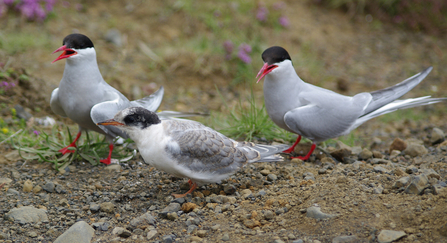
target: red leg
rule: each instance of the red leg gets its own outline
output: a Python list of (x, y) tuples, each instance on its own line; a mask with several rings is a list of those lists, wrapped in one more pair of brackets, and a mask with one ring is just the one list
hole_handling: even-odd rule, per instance
[(101, 159), (100, 162), (105, 164), (108, 165), (111, 163), (111, 158), (112, 152), (114, 148), (114, 146), (112, 142), (110, 145), (109, 143), (109, 154), (107, 158), (105, 159)]
[(198, 186), (197, 183), (193, 182), (190, 179), (188, 182), (190, 185), (190, 190), (183, 194), (172, 194), (172, 196), (176, 197), (174, 198), (179, 198), (184, 197), (188, 194), (193, 192), (197, 187)]
[(303, 161), (309, 159), (309, 158), (315, 149), (316, 148), (316, 144), (312, 144), (311, 147), (311, 148), (309, 152), (306, 156), (302, 157), (302, 156), (295, 157), (291, 157), (291, 159), (296, 158), (303, 160)]
[(301, 139), (301, 135), (298, 135), (296, 142), (288, 149), (283, 151), (283, 153), (292, 153), (294, 150), (296, 146), (300, 141)]
[(73, 142), (66, 147), (59, 150), (62, 154), (70, 153), (74, 153), (75, 150), (71, 150), (67, 148), (72, 147), (76, 147), (76, 142), (79, 138), (81, 135), (81, 131), (79, 131), (76, 137)]

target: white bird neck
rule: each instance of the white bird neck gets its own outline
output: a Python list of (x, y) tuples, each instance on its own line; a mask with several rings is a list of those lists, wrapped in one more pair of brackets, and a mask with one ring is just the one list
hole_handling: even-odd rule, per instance
[(85, 50), (80, 50), (76, 56), (71, 57), (66, 60), (63, 78), (64, 82), (73, 82), (79, 85), (91, 85), (96, 84), (104, 80), (103, 79), (101, 74), (97, 63), (95, 50), (92, 48)]

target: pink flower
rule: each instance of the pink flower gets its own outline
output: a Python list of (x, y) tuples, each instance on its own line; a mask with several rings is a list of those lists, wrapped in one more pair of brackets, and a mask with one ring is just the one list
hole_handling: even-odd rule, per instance
[(287, 17), (283, 16), (278, 19), (280, 25), (284, 27), (288, 27), (290, 24), (290, 23)]
[(260, 6), (257, 11), (256, 16), (256, 17), (259, 21), (264, 22), (267, 20), (268, 11), (266, 7), (262, 6)]
[(247, 44), (244, 43), (239, 46), (238, 58), (239, 57), (244, 63), (248, 64), (251, 63), (251, 56), (250, 58), (249, 54), (252, 50), (251, 46)]

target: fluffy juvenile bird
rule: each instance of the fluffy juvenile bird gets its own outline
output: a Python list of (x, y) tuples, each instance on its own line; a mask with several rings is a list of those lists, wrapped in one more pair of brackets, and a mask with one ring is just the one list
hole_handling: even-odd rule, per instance
[[(83, 130), (89, 130), (104, 134), (109, 142), (109, 154), (107, 158), (99, 161), (106, 164), (110, 164), (113, 147), (113, 140), (117, 135), (127, 139), (127, 135), (117, 128), (109, 127), (97, 127), (96, 122), (111, 118), (119, 111), (128, 107), (139, 106), (154, 111), (159, 107), (163, 97), (164, 91), (163, 87), (151, 95), (135, 101), (129, 101), (124, 95), (104, 81), (97, 64), (95, 48), (92, 42), (87, 36), (80, 34), (70, 34), (64, 38), (63, 45), (52, 53), (61, 52), (63, 53), (53, 61), (53, 63), (59, 60), (66, 59), (64, 72), (58, 88), (54, 89), (51, 95), (50, 105), (52, 110), (57, 114), (64, 117), (68, 117), (79, 125), (79, 131), (76, 137), (72, 143), (59, 151), (64, 154), (74, 152), (70, 147), (76, 147), (76, 142), (79, 138)], [(159, 115), (163, 117), (180, 116), (178, 117), (193, 115), (184, 113), (167, 111)]]
[(198, 122), (187, 120), (160, 120), (156, 113), (140, 107), (132, 107), (116, 113), (115, 118), (98, 123), (98, 125), (109, 126), (116, 126), (128, 134), (130, 138), (134, 140), (144, 160), (156, 168), (178, 177), (189, 178), (190, 190), (184, 194), (172, 194), (176, 197), (182, 197), (194, 190), (198, 184), (211, 183), (217, 183), (233, 174), (242, 167), (249, 163), (258, 162), (267, 162), (282, 161), (282, 157), (276, 154), (286, 149), (288, 145), (263, 145), (246, 142), (238, 142)]
[(316, 147), (315, 143), (347, 134), (368, 120), (373, 118), (396, 110), (431, 104), (446, 100), (447, 98), (430, 98), (430, 96), (401, 100), (396, 100), (409, 91), (422, 81), (432, 69), (431, 67), (393, 86), (377, 91), (360, 93), (352, 97), (339, 94), (329, 90), (304, 82), (297, 74), (294, 68), (289, 53), (283, 48), (276, 45), (265, 50), (262, 54), (264, 64), (257, 76), (260, 81), (264, 76), (264, 92), (265, 106), (269, 116), (278, 126), (288, 131), (298, 134), (295, 144), (284, 152), (290, 154), (303, 136), (313, 141), (311, 150), (305, 157), (297, 157), (306, 161)]

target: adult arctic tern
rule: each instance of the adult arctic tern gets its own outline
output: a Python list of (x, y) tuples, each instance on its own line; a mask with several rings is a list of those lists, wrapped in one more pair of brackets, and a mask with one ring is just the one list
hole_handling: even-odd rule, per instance
[(210, 128), (198, 122), (189, 120), (160, 120), (156, 113), (140, 107), (131, 107), (117, 113), (114, 118), (97, 123), (104, 126), (110, 125), (118, 127), (128, 134), (130, 138), (134, 140), (144, 160), (156, 168), (178, 177), (189, 178), (190, 190), (184, 194), (172, 194), (176, 197), (183, 197), (192, 192), (199, 184), (219, 182), (233, 174), (242, 167), (249, 163), (282, 161), (282, 157), (276, 154), (286, 149), (288, 145), (263, 145), (246, 142), (237, 142)]
[[(54, 89), (51, 95), (50, 105), (53, 111), (57, 114), (64, 117), (68, 117), (79, 125), (79, 131), (76, 137), (72, 143), (59, 151), (64, 154), (75, 151), (68, 148), (71, 147), (76, 147), (76, 142), (79, 138), (83, 130), (91, 130), (105, 135), (110, 144), (108, 157), (99, 161), (106, 164), (110, 164), (113, 147), (113, 140), (117, 135), (127, 139), (127, 135), (118, 128), (97, 126), (96, 122), (112, 118), (117, 112), (128, 107), (135, 106), (140, 106), (153, 111), (157, 110), (163, 98), (164, 91), (163, 87), (151, 95), (135, 101), (129, 101), (124, 95), (104, 81), (97, 64), (96, 58), (96, 54), (93, 43), (87, 36), (80, 34), (70, 34), (64, 38), (63, 45), (52, 53), (61, 52), (63, 53), (53, 61), (53, 63), (59, 60), (66, 59), (65, 69), (58, 88)], [(161, 113), (160, 117), (184, 116), (195, 115), (193, 114), (167, 111)]]
[(447, 98), (431, 98), (427, 96), (402, 100), (396, 100), (409, 91), (422, 81), (432, 69), (431, 67), (393, 86), (384, 89), (371, 92), (363, 92), (351, 97), (342, 95), (326, 89), (307, 83), (300, 79), (293, 67), (291, 58), (284, 48), (275, 45), (265, 50), (262, 54), (264, 64), (257, 76), (259, 82), (264, 76), (264, 94), (265, 106), (269, 116), (278, 126), (288, 131), (298, 134), (298, 138), (292, 147), (283, 152), (291, 153), (299, 142), (302, 135), (313, 142), (309, 153), (305, 156), (296, 157), (306, 161), (315, 149), (316, 143), (347, 134), (368, 120), (373, 118), (396, 110), (431, 104), (446, 100)]

